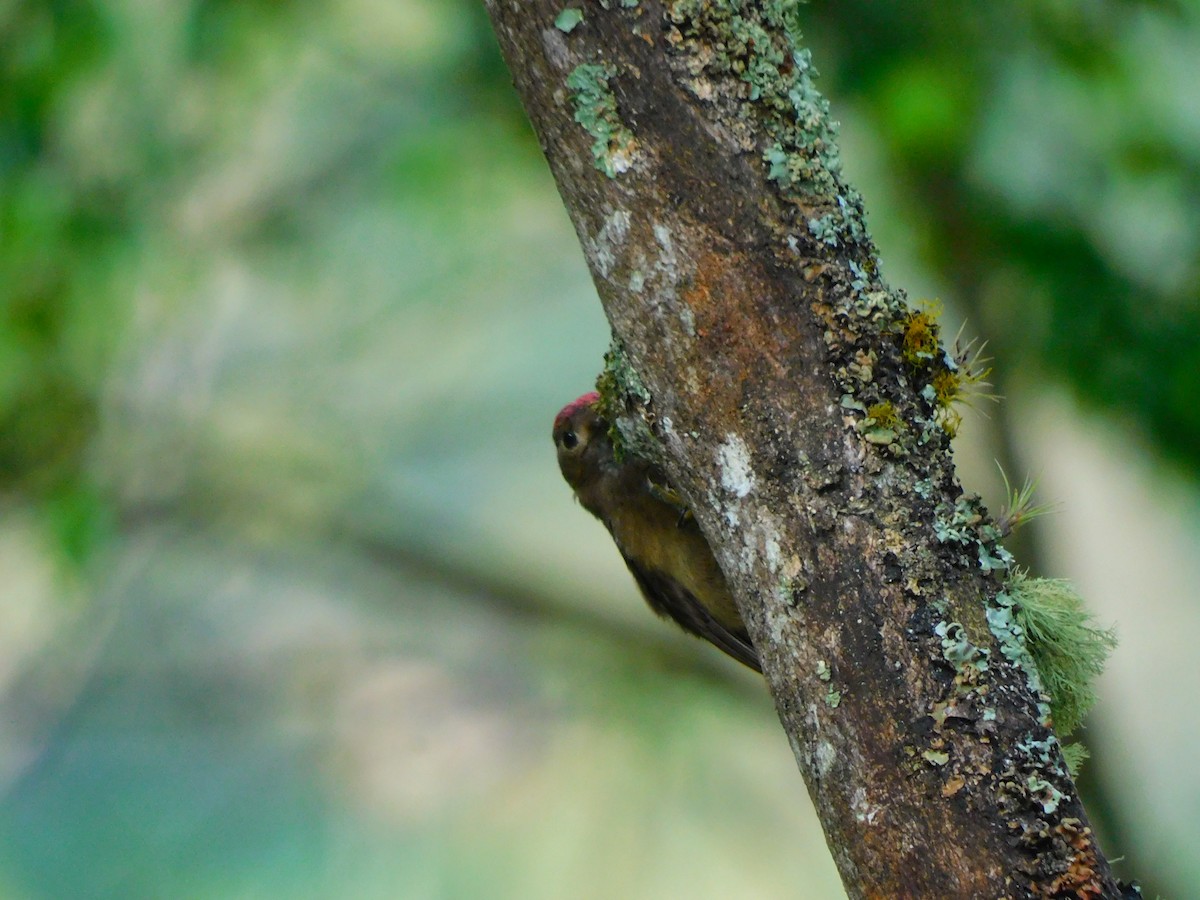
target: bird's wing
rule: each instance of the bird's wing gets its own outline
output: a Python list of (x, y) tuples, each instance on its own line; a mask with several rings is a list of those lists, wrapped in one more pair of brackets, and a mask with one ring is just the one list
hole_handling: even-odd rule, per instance
[(688, 589), (671, 577), (658, 570), (649, 569), (622, 554), (648, 604), (658, 614), (670, 617), (686, 630), (707, 640), (731, 657), (761, 673), (759, 658), (747, 634), (733, 632), (714, 618)]

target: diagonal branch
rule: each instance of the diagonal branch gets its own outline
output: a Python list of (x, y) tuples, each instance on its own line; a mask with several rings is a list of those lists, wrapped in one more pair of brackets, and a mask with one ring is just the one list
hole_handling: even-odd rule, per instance
[(659, 460), (692, 507), (735, 593), (850, 897), (1121, 896), (1096, 842), (1050, 727), (1049, 712), (1003, 593), (1010, 558), (977, 498), (963, 497), (950, 457), (951, 405), (972, 379), (941, 346), (933, 315), (912, 308), (879, 278), (876, 252), (864, 226), (861, 198), (841, 177), (834, 130), (799, 33), (795, 1), (569, 0), (582, 14), (563, 12), (562, 0), (487, 0), (500, 44), (580, 238), (615, 337), (605, 385), (625, 413), (618, 425), (629, 450)]

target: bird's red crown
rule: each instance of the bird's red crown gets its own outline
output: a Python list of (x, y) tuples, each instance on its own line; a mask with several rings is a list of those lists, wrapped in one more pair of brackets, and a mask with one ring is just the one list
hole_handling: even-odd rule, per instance
[(555, 418), (555, 427), (570, 417), (577, 411), (582, 408), (592, 406), (600, 399), (600, 395), (596, 392), (589, 392), (579, 397), (562, 408)]

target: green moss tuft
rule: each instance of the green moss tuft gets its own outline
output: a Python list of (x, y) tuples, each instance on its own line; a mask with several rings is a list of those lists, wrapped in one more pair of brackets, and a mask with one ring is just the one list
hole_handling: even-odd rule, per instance
[(1117, 642), (1112, 630), (1098, 628), (1077, 591), (1069, 582), (1059, 579), (1029, 578), (1026, 573), (1016, 571), (1009, 582), (1007, 593), (1012, 599), (1013, 618), (1023, 633), (1026, 646), (1034, 660), (1044, 688), (1050, 699), (1051, 714), (1058, 734), (1064, 738), (1078, 728), (1084, 716), (1096, 701), (1093, 684)]
[(997, 515), (996, 526), (1002, 536), (1007, 536), (1029, 521), (1055, 511), (1056, 504), (1034, 504), (1033, 498), (1037, 488), (1037, 481), (1027, 477), (1019, 488), (1013, 488), (1002, 466), (997, 464), (1005, 484), (1006, 502)]
[(1090, 758), (1090, 754), (1086, 746), (1079, 742), (1075, 742), (1061, 746), (1061, 752), (1070, 773), (1073, 778), (1077, 777), (1085, 761)]

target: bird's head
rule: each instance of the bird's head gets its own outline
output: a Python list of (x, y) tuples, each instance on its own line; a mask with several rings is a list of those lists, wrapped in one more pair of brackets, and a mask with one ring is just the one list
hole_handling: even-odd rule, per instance
[(580, 397), (563, 407), (554, 420), (553, 435), (560, 470), (570, 486), (578, 492), (600, 477), (604, 470), (613, 460), (612, 446), (608, 434), (609, 423), (602, 418), (597, 410), (599, 394), (592, 392)]

